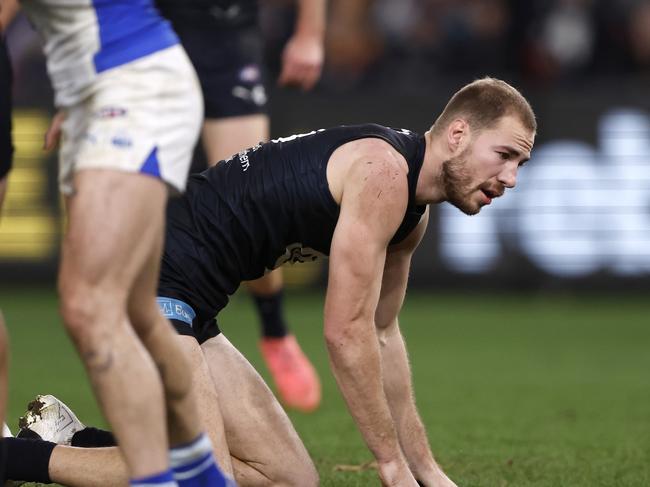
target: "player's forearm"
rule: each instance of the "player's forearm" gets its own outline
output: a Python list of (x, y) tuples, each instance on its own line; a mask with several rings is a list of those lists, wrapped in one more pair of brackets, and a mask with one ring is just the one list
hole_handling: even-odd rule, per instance
[(426, 431), (417, 411), (413, 397), (411, 375), (405, 346), (396, 320), (392, 325), (379, 331), (379, 338), (383, 368), (384, 389), (397, 431), (401, 447), (411, 470), (416, 478), (424, 479), (437, 469), (428, 441)]
[(19, 10), (19, 6), (17, 0), (0, 0), (0, 32), (4, 32), (6, 28), (12, 21)]
[(368, 447), (379, 462), (387, 462), (402, 458), (397, 436), (383, 389), (381, 375), (380, 353), (372, 323), (351, 322), (346, 326), (336, 325), (336, 332), (328, 331), (328, 324), (326, 320), (325, 333), (332, 371), (352, 415)]
[(295, 33), (299, 35), (304, 35), (318, 37), (322, 39), (325, 33), (326, 21), (326, 0), (297, 0), (298, 7), (298, 11), (295, 28)]

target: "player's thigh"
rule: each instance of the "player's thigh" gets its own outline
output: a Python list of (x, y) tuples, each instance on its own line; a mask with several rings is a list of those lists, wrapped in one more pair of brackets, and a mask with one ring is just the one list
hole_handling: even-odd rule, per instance
[[(167, 188), (160, 180), (144, 175), (106, 169), (86, 169), (77, 172), (74, 178), (76, 193), (67, 199), (68, 213), (68, 229), (64, 238), (61, 271), (61, 284), (80, 285), (85, 284), (97, 286), (99, 291), (105, 291), (106, 287), (113, 288), (119, 287), (125, 295), (146, 262), (160, 237), (164, 223), (164, 211), (167, 194)], [(77, 279), (81, 282), (68, 282)]]
[(136, 275), (127, 300), (127, 312), (130, 320), (140, 338), (147, 342), (146, 336), (164, 321), (165, 326), (169, 324), (162, 316), (156, 298), (156, 292), (160, 275), (160, 270), (164, 240), (164, 221), (155, 227), (159, 228), (157, 235), (153, 235), (153, 240), (149, 248), (149, 254)]
[(209, 165), (213, 165), (220, 161), (226, 159), (242, 150), (253, 146), (260, 142), (268, 140), (269, 134), (269, 120), (267, 114), (258, 113), (215, 119), (205, 119), (202, 131), (202, 139)]
[(317, 481), (317, 474), (307, 451), (283, 409), (261, 377), (244, 357), (227, 339), (222, 333), (201, 344), (218, 394), (226, 432), (227, 440), (235, 469), (236, 478), (242, 485), (246, 483), (238, 469), (238, 460), (245, 463), (255, 465), (264, 475), (280, 485), (315, 485)]

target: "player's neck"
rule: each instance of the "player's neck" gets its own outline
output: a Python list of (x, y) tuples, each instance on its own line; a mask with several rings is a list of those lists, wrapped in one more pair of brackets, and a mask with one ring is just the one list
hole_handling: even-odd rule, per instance
[(426, 145), (423, 164), (418, 179), (416, 191), (416, 202), (419, 204), (440, 203), (446, 199), (442, 177), (442, 167), (445, 156), (439, 142), (433, 135), (430, 130), (425, 133), (425, 141)]

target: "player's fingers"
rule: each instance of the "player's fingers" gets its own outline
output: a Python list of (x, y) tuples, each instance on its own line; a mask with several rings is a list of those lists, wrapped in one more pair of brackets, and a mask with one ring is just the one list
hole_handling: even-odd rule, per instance
[(302, 88), (307, 91), (313, 88), (320, 78), (321, 74), (321, 69), (320, 65), (316, 66), (312, 65), (305, 70), (305, 74), (303, 79)]
[(278, 82), (282, 85), (293, 85), (297, 84), (301, 77), (301, 72), (300, 64), (294, 59), (290, 57), (286, 57), (284, 61), (282, 71)]
[(288, 84), (290, 78), (287, 69), (288, 69), (285, 64), (282, 69), (277, 81), (279, 85), (283, 86)]
[(320, 76), (320, 68), (310, 63), (293, 63), (285, 73), (281, 80), (281, 84), (299, 87), (304, 90), (308, 90), (312, 88)]

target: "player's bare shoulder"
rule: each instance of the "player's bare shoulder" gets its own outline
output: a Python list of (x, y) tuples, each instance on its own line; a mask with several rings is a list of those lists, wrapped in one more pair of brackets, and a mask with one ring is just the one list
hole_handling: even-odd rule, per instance
[(342, 200), (344, 189), (352, 186), (361, 185), (369, 187), (374, 186), (381, 190), (403, 192), (408, 197), (407, 177), (409, 168), (405, 158), (390, 144), (382, 139), (374, 137), (368, 137), (359, 139), (343, 144), (334, 151), (330, 157), (327, 169), (327, 179), (333, 198), (340, 205)]

